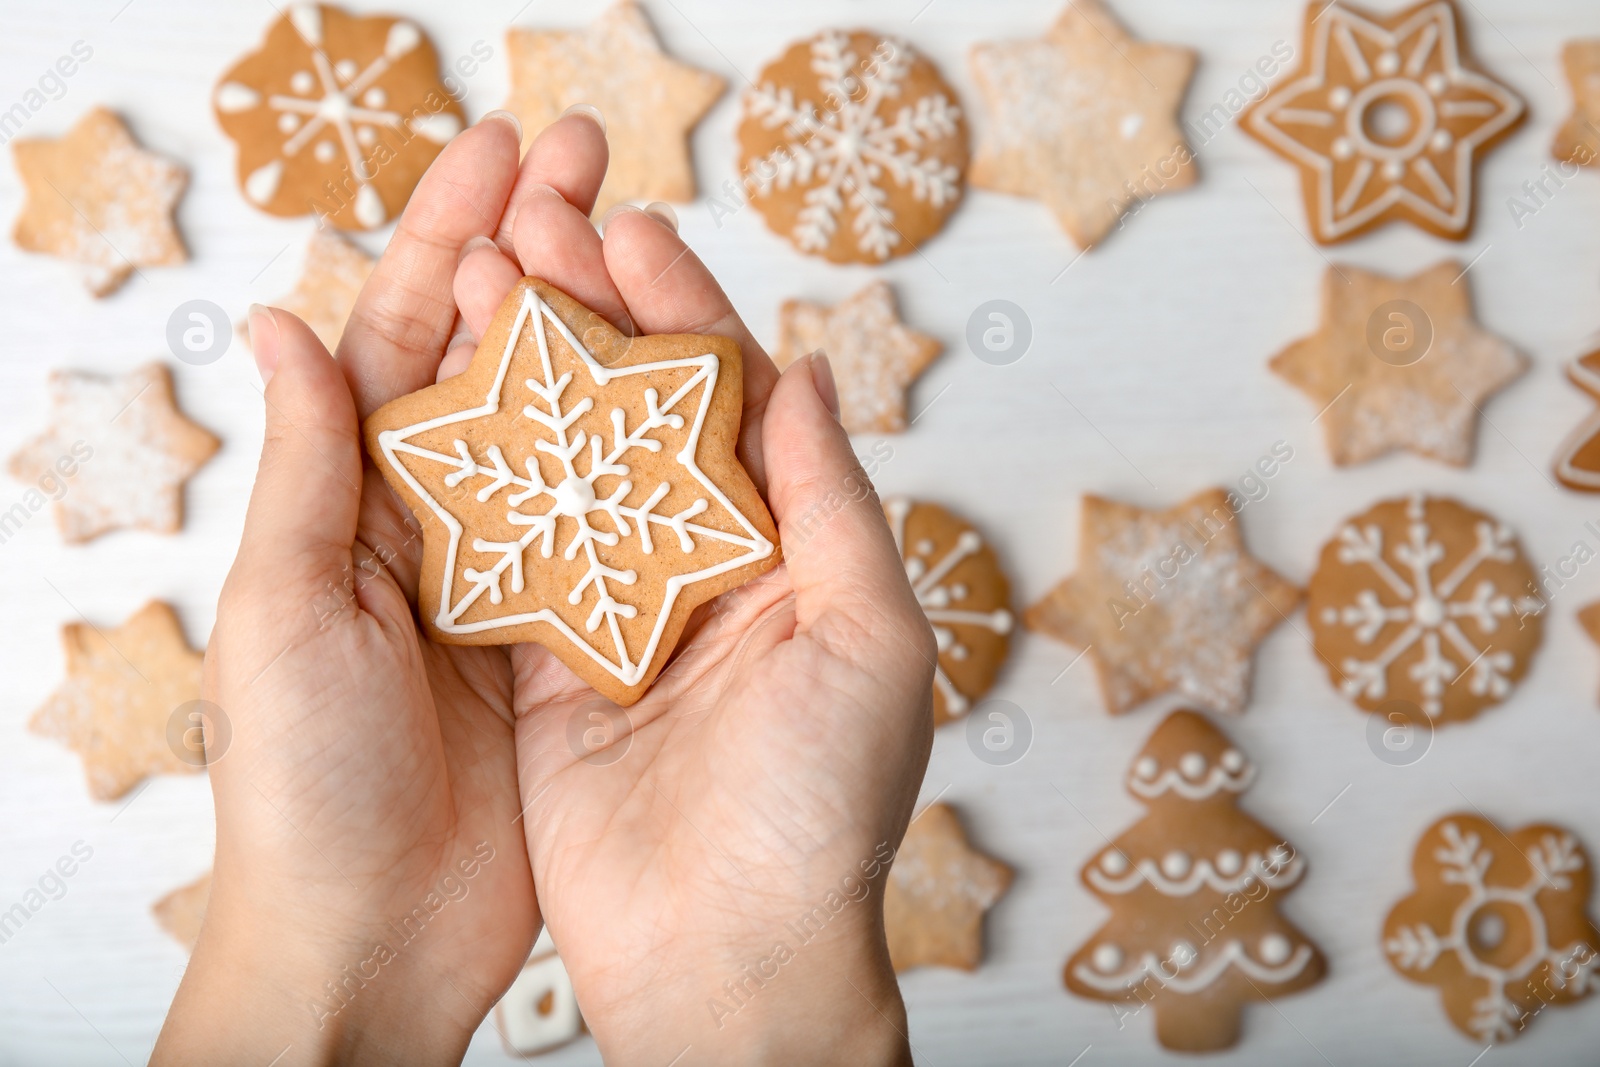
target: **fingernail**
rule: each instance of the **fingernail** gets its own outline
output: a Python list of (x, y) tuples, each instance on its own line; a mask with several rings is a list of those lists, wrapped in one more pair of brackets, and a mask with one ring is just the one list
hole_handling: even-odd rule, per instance
[(836, 420), (840, 420), (841, 410), (836, 381), (831, 366), (831, 362), (824, 351), (818, 350), (810, 355), (812, 377), (817, 393)]
[(643, 209), (645, 213), (677, 233), (679, 224), (675, 210), (669, 205), (663, 202), (656, 201), (649, 204)]
[(250, 306), (247, 317), (250, 346), (264, 384), (270, 381), (278, 365), (278, 330), (270, 309), (262, 304), (257, 303)]
[(599, 227), (602, 236), (606, 233), (613, 220), (623, 214), (631, 212), (638, 213), (640, 209), (630, 204), (624, 203), (619, 203), (607, 210), (600, 220)]
[(469, 239), (462, 247), (458, 256), (458, 265), (475, 252), (486, 247), (497, 247), (492, 239), (483, 235), (478, 235)]
[(497, 109), (487, 113), (480, 119), (480, 123), (492, 120), (501, 121), (510, 125), (515, 132), (520, 144), (523, 135), (522, 125), (519, 118), (509, 110)]
[(581, 115), (589, 119), (599, 126), (602, 134), (606, 133), (607, 128), (605, 119), (601, 111), (594, 105), (587, 103), (576, 103), (567, 108), (562, 114), (562, 118), (572, 115)]
[(447, 353), (463, 345), (476, 345), (476, 339), (469, 330), (463, 329), (455, 334), (450, 340), (447, 345)]

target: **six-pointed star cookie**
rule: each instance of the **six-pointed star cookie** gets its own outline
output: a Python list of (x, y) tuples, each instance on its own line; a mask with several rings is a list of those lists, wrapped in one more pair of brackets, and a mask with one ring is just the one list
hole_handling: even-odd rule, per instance
[(970, 971), (976, 969), (982, 958), (982, 924), (985, 913), (996, 904), (1010, 886), (1013, 876), (1011, 868), (971, 848), (954, 809), (934, 802), (912, 821), (890, 870), (884, 897), (885, 927), (893, 969), (898, 973), (920, 966), (946, 966)]
[[(182, 485), (219, 449), (218, 439), (182, 415), (177, 408), (170, 372), (161, 363), (152, 363), (127, 374), (114, 376), (55, 370), (49, 379), (54, 425), (12, 456), (8, 467), (15, 478), (36, 484), (30, 495), (60, 483), (68, 487), (55, 504), (56, 519), (64, 539), (70, 543), (83, 542), (115, 529), (128, 528), (175, 534), (182, 525)], [(37, 512), (37, 507), (24, 496), (24, 503)]]
[[(312, 329), (330, 353), (335, 352), (346, 322), (365, 283), (375, 265), (375, 260), (361, 249), (331, 230), (319, 229), (313, 235), (308, 245), (301, 274), (292, 291), (273, 305), (297, 315)], [(238, 329), (248, 341), (248, 323), (242, 321)]]
[(974, 46), (971, 55), (972, 72), (987, 106), (988, 123), (981, 131), (970, 178), (975, 186), (1043, 200), (1080, 248), (1096, 245), (1136, 203), (1193, 185), (1198, 172), (1176, 117), (1197, 62), (1193, 49), (1134, 41), (1098, 0), (1074, 0), (1042, 38)]
[(1319, 332), (1292, 344), (1270, 362), (1271, 369), (1305, 393), (1317, 407), (1333, 463), (1340, 466), (1363, 463), (1401, 448), (1461, 467), (1471, 462), (1480, 405), (1524, 372), (1528, 361), (1511, 344), (1477, 326), (1462, 265), (1448, 260), (1409, 279), (1395, 279), (1349, 267), (1331, 267), (1325, 276), (1323, 321)]
[(70, 623), (63, 628), (67, 679), (35, 713), (28, 726), (34, 733), (61, 741), (81, 756), (92, 798), (102, 801), (118, 799), (146, 776), (165, 773), (191, 773), (201, 768), (199, 762), (179, 758), (169, 741), (169, 724), (175, 711), (200, 697), (203, 655), (189, 648), (171, 606), (153, 600), (119, 627), (105, 632), (87, 623)]
[(1340, 242), (1395, 220), (1406, 220), (1440, 237), (1461, 240), (1469, 234), (1474, 210), (1473, 169), (1478, 155), (1517, 126), (1524, 116), (1524, 105), (1508, 88), (1475, 69), (1465, 54), (1460, 16), (1452, 0), (1430, 0), (1388, 17), (1372, 16), (1351, 5), (1312, 0), (1305, 19), (1305, 66), (1243, 115), (1244, 130), (1299, 167), (1312, 233), (1321, 244)]
[[(1590, 492), (1600, 492), (1600, 409), (1581, 422), (1561, 445), (1555, 465), (1555, 473), (1561, 483), (1571, 489)], [(1600, 348), (1574, 362), (1568, 369), (1569, 379), (1600, 403)]]
[(507, 30), (507, 44), (512, 88), (505, 107), (519, 117), (524, 130), (524, 148), (571, 105), (585, 103), (597, 106), (605, 120), (611, 157), (594, 209), (598, 217), (617, 202), (632, 200), (692, 201), (696, 184), (686, 140), (690, 132), (725, 90), (724, 78), (674, 60), (662, 51), (645, 14), (633, 0), (620, 0), (582, 31)]
[(777, 565), (775, 526), (734, 452), (743, 403), (741, 358), (737, 345), (724, 337), (685, 335), (627, 338), (600, 317), (544, 282), (523, 278), (504, 302), (466, 373), (383, 406), (365, 422), (366, 444), (378, 467), (423, 524), (424, 554), (419, 593), (422, 622), (435, 640), (459, 644), (542, 643), (592, 686), (620, 704), (640, 698), (670, 655), (693, 608)]
[(1248, 554), (1237, 514), (1226, 491), (1211, 488), (1166, 511), (1151, 511), (1092, 495), (1083, 497), (1078, 572), (1059, 584), (1025, 614), (1025, 625), (1082, 650), (1095, 666), (1107, 709), (1117, 715), (1172, 689), (1212, 711), (1242, 711), (1247, 700), (1253, 648), (1300, 603), (1301, 591)]
[(780, 370), (817, 349), (825, 350), (835, 375), (843, 425), (850, 433), (901, 432), (907, 428), (905, 392), (941, 352), (942, 344), (935, 338), (909, 328), (901, 321), (892, 289), (885, 281), (871, 283), (840, 304), (829, 306), (798, 300), (785, 301), (780, 310), (778, 341), (772, 355)]
[(1600, 39), (1568, 41), (1563, 50), (1563, 65), (1570, 83), (1574, 101), (1574, 112), (1558, 131), (1552, 150), (1556, 159), (1591, 166), (1600, 161)]
[(180, 264), (188, 258), (172, 217), (177, 203), (188, 183), (186, 169), (138, 146), (117, 114), (98, 106), (86, 114), (60, 139), (20, 139), (13, 143), (16, 164), (28, 197), (14, 228), (14, 241), (25, 250), (53, 255), (76, 264), (92, 295), (102, 297), (118, 289), (138, 267)]

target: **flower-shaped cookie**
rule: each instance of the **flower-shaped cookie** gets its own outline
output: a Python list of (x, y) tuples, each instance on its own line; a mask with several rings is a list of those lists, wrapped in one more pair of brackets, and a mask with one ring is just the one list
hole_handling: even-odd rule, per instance
[(218, 124), (238, 145), (237, 175), (247, 200), (272, 215), (287, 216), (310, 214), (341, 229), (375, 229), (399, 214), (425, 169), (464, 124), (463, 111), (440, 82), (438, 58), (433, 46), (412, 21), (383, 16), (357, 17), (325, 4), (295, 3), (270, 27), (261, 48), (240, 60), (222, 77), (213, 97)]
[(1454, 1025), (1476, 1041), (1505, 1042), (1517, 1036), (1545, 1006), (1572, 1004), (1600, 988), (1600, 935), (1585, 910), (1592, 883), (1590, 860), (1571, 833), (1555, 825), (1531, 824), (1508, 834), (1481, 816), (1459, 813), (1444, 818), (1424, 832), (1412, 859), (1416, 891), (1396, 904), (1384, 924), (1383, 947), (1393, 967), (1408, 980), (1440, 987), (1444, 1007)]

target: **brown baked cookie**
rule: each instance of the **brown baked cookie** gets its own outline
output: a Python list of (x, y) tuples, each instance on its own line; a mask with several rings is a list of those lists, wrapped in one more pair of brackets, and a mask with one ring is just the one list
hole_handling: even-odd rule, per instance
[[(333, 230), (317, 229), (307, 247), (301, 275), (291, 292), (272, 304), (296, 315), (310, 327), (330, 353), (335, 353), (345, 325), (359, 295), (377, 262), (369, 255)], [(238, 327), (240, 335), (248, 342), (248, 321), (243, 321)]]
[(1383, 928), (1383, 950), (1396, 971), (1409, 981), (1437, 987), (1450, 1022), (1475, 1042), (1505, 1043), (1518, 1036), (1546, 1006), (1573, 1004), (1600, 988), (1600, 934), (1586, 911), (1594, 877), (1588, 855), (1570, 831), (1551, 824), (1530, 824), (1508, 833), (1479, 815), (1455, 812), (1427, 828), (1416, 846), (1412, 866), (1416, 890), (1391, 909)]
[(69, 623), (61, 630), (66, 660), (66, 679), (28, 721), (31, 732), (61, 741), (81, 756), (91, 797), (99, 802), (119, 799), (148, 775), (192, 773), (203, 768), (203, 761), (178, 756), (169, 741), (169, 723), (178, 709), (200, 698), (203, 654), (190, 649), (172, 607), (153, 600), (119, 627), (104, 631), (88, 623)]
[(1306, 395), (1314, 406), (1335, 466), (1362, 464), (1401, 449), (1457, 467), (1471, 463), (1482, 404), (1525, 372), (1529, 361), (1512, 344), (1482, 328), (1474, 319), (1465, 265), (1447, 260), (1413, 277), (1397, 279), (1347, 266), (1330, 266), (1323, 279), (1323, 321), (1317, 332), (1290, 345), (1269, 363), (1272, 370)]
[(1308, 587), (1307, 613), (1314, 646), (1338, 691), (1366, 712), (1384, 712), (1396, 701), (1440, 724), (1467, 720), (1505, 700), (1529, 668), (1541, 639), (1543, 602), (1535, 596), (1535, 575), (1513, 531), (1494, 517), (1454, 500), (1417, 493), (1380, 502), (1346, 522), (1322, 550), (1319, 566)]
[[(85, 542), (113, 530), (127, 528), (175, 534), (182, 526), (184, 485), (221, 446), (217, 438), (184, 416), (177, 406), (171, 375), (165, 365), (153, 362), (127, 374), (112, 376), (60, 370), (51, 373), (52, 426), (9, 458), (9, 470), (14, 478), (34, 484), (21, 503), (34, 512), (44, 505), (44, 492), (55, 498), (54, 512), (63, 539), (69, 543)], [(5, 516), (0, 516), (0, 532), (12, 533)]]
[(935, 802), (914, 818), (889, 871), (884, 898), (885, 927), (893, 969), (898, 973), (922, 966), (944, 966), (969, 971), (977, 969), (983, 955), (982, 923), (985, 915), (1007, 891), (1014, 877), (1010, 867), (971, 848), (954, 809)]
[(608, 698), (627, 706), (641, 697), (672, 653), (692, 609), (778, 565), (776, 527), (735, 453), (743, 405), (741, 354), (730, 339), (692, 334), (627, 338), (599, 316), (547, 283), (526, 277), (508, 294), (465, 373), (385, 405), (364, 422), (366, 445), (377, 467), (422, 523), (424, 550), (419, 596), (421, 621), (433, 639), (454, 644), (540, 643)]
[(495, 1007), (496, 1025), (508, 1054), (526, 1057), (552, 1051), (577, 1039), (585, 1029), (570, 978), (546, 928), (541, 931), (527, 963)]
[(941, 229), (961, 198), (968, 153), (968, 131), (955, 93), (932, 64), (900, 39), (865, 30), (827, 31), (795, 44), (761, 71), (754, 85), (745, 92), (738, 133), (741, 177), (749, 198), (773, 231), (788, 238), (800, 251), (820, 255), (835, 263), (875, 263), (913, 252)]
[(1157, 1038), (1166, 1049), (1205, 1053), (1233, 1047), (1239, 1040), (1243, 1005), (1306, 989), (1324, 978), (1327, 963), (1315, 943), (1279, 913), (1279, 897), (1300, 884), (1306, 863), (1288, 841), (1238, 808), (1238, 797), (1253, 781), (1255, 768), (1222, 732), (1197, 712), (1181, 710), (1168, 716), (1147, 741), (1125, 780), (1129, 792), (1149, 808), (1148, 814), (1097, 854), (1082, 870), (1083, 885), (1113, 911), (1110, 919), (1066, 962), (1065, 985), (1076, 995), (1113, 1003), (1120, 1025), (1148, 1008), (1154, 1011)]
[(161, 928), (187, 950), (192, 952), (202, 926), (211, 891), (212, 871), (207, 871), (203, 876), (191, 883), (169, 892), (152, 906), (152, 912)]
[[(1555, 475), (1563, 485), (1579, 491), (1600, 492), (1600, 408), (1574, 430), (1561, 445), (1555, 465)], [(1568, 376), (1572, 382), (1600, 402), (1600, 348), (1576, 361), (1568, 368)]]
[(1164, 511), (1153, 511), (1088, 494), (1083, 499), (1078, 570), (1025, 612), (1025, 625), (1079, 649), (1095, 666), (1107, 711), (1117, 715), (1173, 690), (1213, 711), (1240, 712), (1247, 703), (1253, 648), (1299, 604), (1300, 590), (1248, 554), (1233, 499), (1225, 490), (1212, 488)]
[(807, 301), (787, 300), (780, 309), (778, 341), (771, 356), (780, 369), (819, 349), (828, 354), (840, 403), (840, 419), (848, 433), (894, 433), (906, 430), (906, 391), (937, 357), (944, 346), (935, 338), (906, 326), (900, 319), (892, 288), (885, 281), (874, 281), (845, 301), (831, 307)]
[(523, 148), (575, 103), (596, 106), (604, 118), (610, 157), (593, 212), (599, 218), (615, 203), (631, 200), (692, 201), (696, 188), (688, 140), (693, 129), (725, 91), (723, 77), (679, 62), (663, 52), (644, 11), (632, 0), (618, 0), (587, 27), (576, 31), (509, 29), (506, 36), (511, 88), (505, 107), (519, 117), (524, 131)]
[(12, 231), (16, 244), (25, 250), (56, 256), (76, 265), (90, 294), (101, 298), (116, 290), (140, 267), (182, 264), (188, 257), (172, 215), (189, 182), (186, 168), (140, 147), (116, 113), (98, 106), (84, 115), (62, 138), (18, 139), (12, 143), (14, 159), (28, 197)]
[(269, 28), (260, 49), (243, 57), (222, 76), (213, 96), (214, 113), (224, 132), (237, 143), (237, 176), (246, 200), (270, 214), (287, 217), (309, 214), (340, 229), (375, 229), (399, 215), (424, 171), (464, 123), (464, 112), (441, 83), (435, 48), (413, 21), (387, 16), (355, 16), (329, 4), (291, 3)]
[(1562, 53), (1563, 65), (1571, 87), (1574, 103), (1573, 113), (1560, 128), (1552, 146), (1552, 152), (1556, 159), (1590, 167), (1600, 161), (1600, 39), (1591, 38), (1567, 41)]
[(1299, 168), (1312, 235), (1323, 245), (1347, 240), (1394, 221), (1406, 221), (1441, 238), (1463, 240), (1470, 234), (1474, 210), (1473, 170), (1480, 155), (1516, 128), (1525, 116), (1524, 104), (1509, 88), (1479, 70), (1466, 51), (1461, 15), (1453, 0), (1430, 0), (1382, 17), (1348, 3), (1311, 0), (1305, 17), (1303, 66), (1241, 115), (1241, 128)]
[(936, 726), (965, 715), (992, 686), (1009, 650), (1009, 635), (1013, 626), (1009, 584), (993, 550), (969, 524), (938, 505), (891, 497), (883, 505), (917, 599), (934, 630), (938, 649), (933, 704)]

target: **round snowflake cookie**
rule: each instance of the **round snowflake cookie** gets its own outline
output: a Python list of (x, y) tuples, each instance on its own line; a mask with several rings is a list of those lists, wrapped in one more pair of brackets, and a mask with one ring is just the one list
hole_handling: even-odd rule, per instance
[(263, 210), (279, 217), (312, 214), (340, 229), (375, 229), (399, 214), (426, 168), (464, 124), (463, 110), (440, 82), (438, 58), (432, 45), (413, 22), (386, 16), (358, 17), (324, 4), (295, 3), (270, 27), (260, 49), (244, 57), (223, 75), (213, 95), (214, 111), (223, 130), (238, 146), (237, 174), (246, 199)]
[(1322, 551), (1320, 565), (1308, 589), (1308, 612), (1315, 647), (1338, 690), (1364, 710), (1380, 713), (1397, 702), (1419, 710), (1435, 722), (1465, 721), (1505, 699), (1528, 669), (1542, 635), (1542, 601), (1535, 595), (1534, 572), (1512, 531), (1494, 517), (1455, 501), (1417, 493), (1380, 503), (1346, 522)]
[(968, 157), (968, 132), (954, 92), (935, 67), (901, 40), (866, 31), (829, 31), (795, 44), (765, 68), (744, 97), (739, 133), (741, 177), (750, 200), (774, 231), (787, 237), (801, 250), (841, 263), (874, 263), (910, 253), (940, 229), (961, 198)]
[(992, 685), (1007, 654), (1014, 619), (1009, 609), (1009, 585), (994, 552), (971, 526), (942, 507), (893, 497), (883, 505), (915, 594), (933, 628), (938, 649), (934, 691), (935, 724), (941, 724), (963, 716)]

